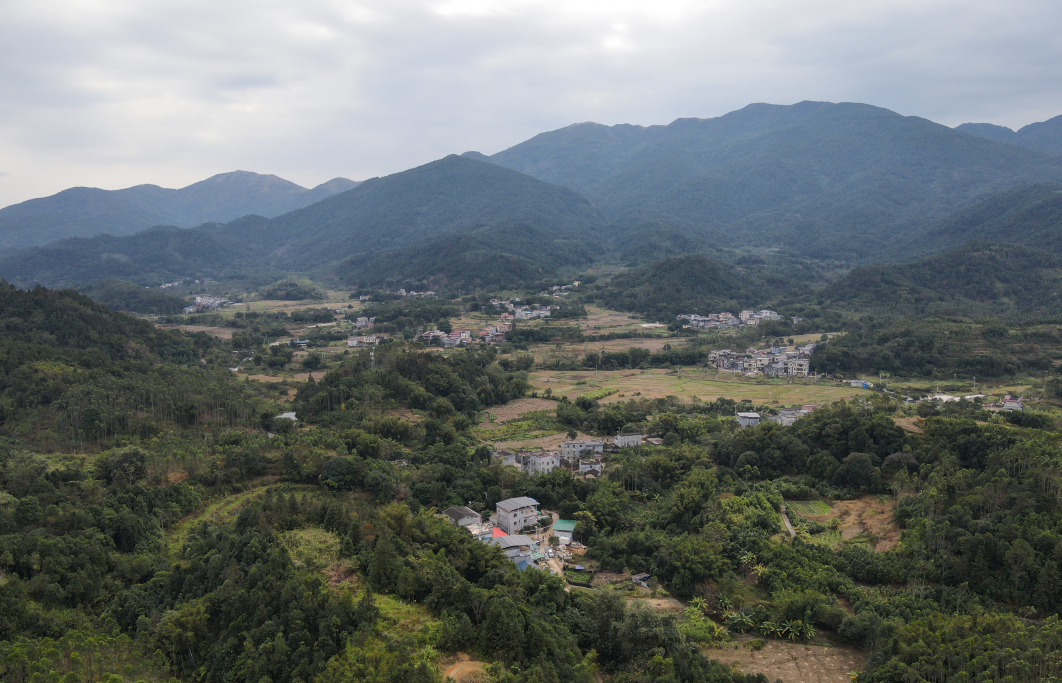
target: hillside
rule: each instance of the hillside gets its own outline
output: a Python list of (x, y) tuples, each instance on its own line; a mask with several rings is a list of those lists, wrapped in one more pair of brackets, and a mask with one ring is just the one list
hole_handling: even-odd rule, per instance
[[(931, 226), (924, 236), (904, 246), (903, 252), (909, 254), (929, 251), (967, 239), (1021, 244), (1062, 254), (1062, 185), (1050, 183), (1037, 183), (1023, 186), (995, 194), (955, 213)], [(898, 250), (897, 256), (903, 256)]]
[(824, 289), (819, 296), (821, 304), (839, 305), (863, 313), (874, 311), (904, 315), (995, 315), (1008, 317), (1038, 314), (1057, 315), (1062, 294), (1062, 256), (1019, 245), (972, 242), (960, 249), (910, 263), (874, 265), (857, 268)]
[(885, 246), (921, 232), (928, 219), (940, 218), (986, 194), (1037, 181), (1062, 181), (1062, 158), (979, 138), (915, 117), (907, 117), (866, 104), (804, 102), (790, 106), (755, 104), (714, 119), (680, 119), (666, 126), (578, 124), (540, 135), (490, 157), (496, 164), (580, 191), (619, 222), (634, 214), (693, 224), (698, 231), (714, 230), (731, 246), (783, 246), (796, 253), (822, 258), (877, 261)]
[[(0, 255), (0, 277), (22, 286), (41, 284), (52, 287), (79, 287), (104, 279), (118, 279), (152, 287), (172, 280), (214, 278), (246, 272), (251, 257), (257, 253), (253, 247), (230, 240), (204, 229), (187, 229), (171, 227), (159, 227), (123, 237), (104, 235), (88, 238), (71, 238), (40, 247), (34, 247)], [(249, 217), (233, 223), (244, 225), (258, 225), (266, 220), (259, 217)], [(265, 267), (255, 266), (254, 270), (267, 271)]]
[(1030, 124), (1016, 131), (1006, 127), (984, 123), (968, 123), (957, 126), (956, 130), (970, 134), (1035, 150), (1057, 154), (1062, 154), (1062, 116), (1058, 116), (1046, 121)]
[(216, 230), (218, 235), (256, 245), (272, 253), (272, 260), (280, 266), (298, 270), (309, 270), (355, 257), (338, 271), (355, 280), (359, 277), (350, 264), (363, 264), (371, 271), (386, 271), (374, 264), (375, 255), (386, 251), (393, 265), (410, 264), (410, 269), (395, 273), (395, 277), (429, 278), (437, 273), (412, 265), (422, 260), (418, 254), (433, 255), (430, 245), (451, 234), (471, 234), (477, 246), (472, 250), (462, 248), (462, 253), (485, 251), (491, 254), (511, 254), (549, 268), (573, 261), (585, 262), (592, 254), (603, 219), (585, 198), (574, 192), (492, 164), (451, 155), (435, 162), (386, 177), (369, 180), (350, 191), (259, 225), (227, 225)]
[(192, 227), (208, 222), (226, 222), (251, 214), (274, 217), (311, 204), (357, 186), (356, 182), (339, 177), (310, 190), (272, 175), (237, 171), (217, 175), (181, 189), (168, 189), (153, 185), (142, 185), (114, 191), (80, 187), (68, 189), (49, 197), (30, 200), (0, 210), (0, 249), (40, 245), (68, 237), (90, 237), (101, 234), (126, 235), (157, 225)]
[(180, 313), (188, 302), (180, 297), (159, 289), (142, 287), (122, 280), (110, 279), (94, 283), (78, 291), (93, 300), (115, 311), (138, 313), (156, 315), (171, 315)]
[(755, 279), (735, 266), (701, 255), (677, 256), (617, 274), (596, 298), (607, 308), (637, 312), (649, 318), (669, 322), (680, 313), (705, 314), (724, 311), (737, 311), (764, 301), (766, 297)]

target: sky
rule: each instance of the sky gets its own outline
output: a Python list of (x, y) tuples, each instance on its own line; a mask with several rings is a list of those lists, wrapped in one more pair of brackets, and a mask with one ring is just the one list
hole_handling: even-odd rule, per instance
[(476, 150), (490, 155), (542, 132), (579, 122), (665, 124), (677, 118), (719, 116), (753, 102), (788, 104), (804, 100), (865, 102), (952, 126), (968, 121), (996, 123), (1014, 128), (1062, 114), (1062, 4), (1055, 0), (787, 0), (392, 0), (369, 2), (353, 0), (2, 0), (0, 9), (0, 207), (81, 185), (113, 189), (146, 183), (179, 188), (223, 171), (242, 170), (271, 173), (308, 187), (339, 176), (360, 180), (408, 169), (452, 153)]

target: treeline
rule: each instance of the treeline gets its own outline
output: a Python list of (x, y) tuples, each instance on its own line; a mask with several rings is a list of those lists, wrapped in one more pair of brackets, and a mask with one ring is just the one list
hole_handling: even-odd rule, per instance
[(850, 324), (847, 332), (818, 347), (811, 360), (811, 370), (821, 373), (847, 374), (888, 372), (893, 374), (949, 377), (956, 374), (981, 377), (1001, 377), (1050, 371), (1062, 356), (1062, 329), (1057, 325), (1031, 324), (1024, 326), (1007, 326), (995, 321), (974, 322), (958, 319), (931, 319), (900, 321), (867, 319)]
[(0, 295), (0, 434), (17, 437), (47, 450), (104, 448), (125, 438), (148, 439), (165, 430), (203, 423), (219, 428), (252, 425), (263, 406), (256, 387), (236, 381), (225, 367), (230, 359), (217, 340), (202, 334), (189, 335), (157, 329), (145, 322), (109, 310), (79, 294), (39, 289), (25, 291), (3, 284)]

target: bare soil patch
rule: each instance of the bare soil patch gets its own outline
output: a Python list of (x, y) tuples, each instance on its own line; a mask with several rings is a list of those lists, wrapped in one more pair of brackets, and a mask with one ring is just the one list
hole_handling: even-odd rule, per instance
[(442, 665), (444, 679), (452, 679), (458, 683), (478, 683), (487, 681), (486, 662), (472, 660), (466, 653), (458, 653), (455, 661), (444, 661)]
[(657, 612), (670, 613), (677, 613), (682, 612), (686, 607), (674, 597), (658, 598), (628, 597), (629, 604), (642, 604)]
[(167, 480), (171, 483), (175, 484), (180, 483), (188, 479), (189, 475), (188, 471), (179, 470), (181, 471), (175, 471), (169, 472), (167, 476)]
[(895, 424), (906, 431), (917, 434), (923, 433), (924, 419), (915, 417), (907, 417), (899, 418), (894, 418)]
[(601, 586), (618, 583), (630, 581), (630, 573), (617, 573), (599, 572), (595, 574), (591, 584), (593, 586)]
[(873, 552), (885, 552), (898, 546), (900, 538), (900, 531), (893, 518), (895, 501), (882, 499), (872, 496), (867, 496), (856, 500), (834, 502), (831, 511), (824, 515), (809, 516), (808, 518), (827, 525), (831, 519), (838, 519), (842, 539), (849, 540), (865, 535)]
[(729, 665), (746, 674), (762, 673), (771, 681), (779, 679), (788, 683), (850, 683), (853, 674), (863, 669), (866, 662), (864, 655), (855, 648), (815, 644), (797, 643), (769, 639), (761, 650), (755, 651), (745, 647), (744, 643), (751, 641), (751, 637), (743, 637), (728, 646), (708, 648), (704, 652), (706, 656)]
[(344, 564), (340, 565), (334, 565), (326, 569), (325, 572), (330, 586), (334, 588), (344, 584), (350, 584), (356, 587), (358, 580), (357, 575), (349, 565)]
[[(552, 410), (556, 408), (558, 402), (545, 399), (533, 398), (521, 398), (504, 405), (492, 407), (487, 410), (496, 415), (496, 422), (500, 423), (518, 418), (527, 413), (544, 410)], [(485, 422), (483, 426), (489, 426), (489, 422)]]
[(177, 325), (157, 325), (162, 329), (177, 329), (188, 332), (202, 332), (219, 338), (225, 340), (231, 339), (237, 328), (211, 326)]

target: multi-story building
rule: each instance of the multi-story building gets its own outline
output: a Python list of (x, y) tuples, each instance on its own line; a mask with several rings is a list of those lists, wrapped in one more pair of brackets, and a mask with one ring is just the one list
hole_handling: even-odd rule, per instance
[(561, 455), (568, 457), (573, 457), (590, 453), (603, 453), (604, 449), (604, 442), (597, 440), (574, 440), (561, 443)]
[(515, 534), (527, 526), (535, 524), (539, 516), (538, 501), (528, 497), (517, 497), (501, 501), (496, 504), (496, 526), (508, 534)]

